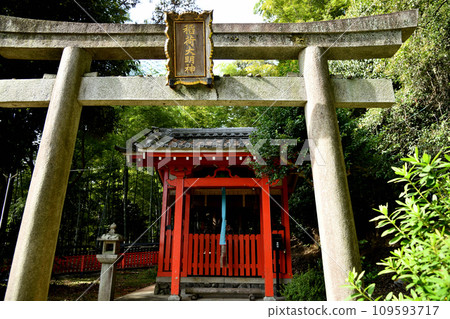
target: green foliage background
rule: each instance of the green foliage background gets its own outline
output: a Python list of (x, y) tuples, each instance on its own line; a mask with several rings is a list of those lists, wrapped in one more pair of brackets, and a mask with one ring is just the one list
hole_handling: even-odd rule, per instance
[[(392, 167), (398, 177), (390, 181), (404, 184), (404, 189), (396, 203), (397, 208), (394, 212), (390, 213), (387, 206), (380, 206), (378, 210), (379, 215), (371, 220), (377, 223), (377, 228), (383, 228), (382, 237), (386, 236), (390, 238), (389, 245), (399, 244), (398, 248), (391, 252), (391, 256), (378, 263), (384, 268), (379, 274), (393, 274), (392, 279), (404, 282), (408, 291), (408, 295), (390, 293), (386, 296), (380, 296), (375, 299), (398, 300), (421, 300), (448, 301), (450, 293), (450, 232), (448, 228), (450, 221), (450, 151), (437, 155), (433, 158), (425, 152), (420, 158), (417, 148), (414, 155), (401, 159), (406, 163), (401, 167)], [(353, 288), (357, 292), (351, 297), (357, 300), (373, 300), (375, 284), (369, 284), (366, 289), (363, 284), (364, 273), (358, 274), (352, 272), (349, 276), (349, 288)]]
[(324, 277), (323, 272), (320, 265), (310, 269), (304, 273), (294, 275), (291, 282), (284, 287), (282, 294), (285, 297), (286, 301), (326, 301), (326, 295)]

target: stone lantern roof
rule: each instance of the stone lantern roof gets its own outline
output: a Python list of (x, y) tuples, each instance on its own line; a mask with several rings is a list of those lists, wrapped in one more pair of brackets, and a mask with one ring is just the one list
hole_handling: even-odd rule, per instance
[(114, 222), (110, 227), (110, 229), (108, 233), (104, 234), (96, 240), (101, 241), (123, 241), (123, 236), (115, 233), (115, 228), (116, 230), (117, 226)]

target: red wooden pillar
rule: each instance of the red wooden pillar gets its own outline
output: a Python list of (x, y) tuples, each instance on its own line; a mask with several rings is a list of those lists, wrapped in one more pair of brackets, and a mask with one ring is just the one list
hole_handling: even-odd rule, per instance
[(167, 226), (171, 225), (172, 219), (172, 207), (170, 207), (167, 209), (166, 216), (166, 224)]
[(162, 206), (161, 216), (160, 237), (160, 241), (158, 259), (158, 276), (160, 276), (164, 270), (163, 263), (164, 259), (165, 245), (166, 223), (167, 206), (168, 190), (168, 186), (167, 182), (168, 176), (168, 170), (165, 170), (163, 176), (163, 183)]
[(184, 244), (183, 250), (183, 254), (182, 259), (183, 257), (182, 277), (186, 277), (188, 272), (188, 258), (192, 258), (188, 256), (189, 238), (189, 230), (190, 208), (190, 197), (191, 197), (189, 192), (188, 191), (185, 195), (185, 214), (184, 219), (183, 246)]
[(262, 227), (263, 248), (264, 262), (264, 268), (265, 290), (265, 300), (274, 300), (273, 277), (273, 265), (272, 234), (271, 224), (270, 205), (270, 188), (268, 182), (268, 178), (263, 178), (261, 182), (261, 201), (262, 207), (261, 211)]
[(258, 243), (257, 241), (258, 256), (258, 260), (257, 262), (259, 271), (258, 272), (262, 277), (263, 279), (264, 277), (264, 247), (263, 242), (264, 244), (264, 240), (263, 233), (264, 235), (263, 228), (264, 230), (263, 223), (263, 206), (262, 202), (263, 194), (263, 189), (261, 186), (259, 200), (260, 220), (260, 237)]
[(284, 178), (282, 187), (282, 204), (283, 208), (282, 213), (282, 224), (285, 230), (285, 236), (286, 258), (286, 271), (289, 278), (293, 277), (292, 276), (292, 259), (291, 255), (290, 236), (290, 218), (289, 214), (288, 191), (288, 185), (287, 178)]
[(177, 176), (176, 183), (175, 209), (174, 222), (174, 226), (172, 250), (172, 266), (171, 289), (171, 295), (168, 300), (180, 300), (180, 282), (181, 254), (182, 230), (183, 204), (183, 183), (184, 181), (182, 176)]

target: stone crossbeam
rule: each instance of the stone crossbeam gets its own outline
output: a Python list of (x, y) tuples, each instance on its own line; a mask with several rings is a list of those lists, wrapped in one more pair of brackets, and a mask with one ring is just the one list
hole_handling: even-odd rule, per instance
[[(225, 105), (246, 106), (305, 106), (306, 100), (305, 82), (303, 77), (263, 77), (259, 78), (243, 77), (223, 77), (215, 82), (215, 88), (211, 89), (204, 87), (184, 87), (174, 90), (165, 85), (166, 79), (161, 77), (83, 77), (78, 97), (79, 103), (85, 106), (97, 106), (120, 105), (136, 106), (141, 105), (166, 105), (221, 106)], [(392, 84), (390, 80), (380, 79), (332, 79), (332, 85), (336, 102), (336, 107), (349, 108), (384, 108), (389, 107), (395, 102)], [(0, 107), (48, 107), (55, 79), (29, 79), (27, 80), (0, 80)]]
[[(296, 59), (301, 50), (308, 46), (329, 47), (326, 53), (329, 60), (376, 58), (384, 58), (391, 57), (411, 34), (417, 25), (418, 10), (411, 10), (390, 14), (357, 18), (304, 23), (289, 23), (271, 24), (267, 23), (251, 24), (213, 24), (214, 59), (274, 59), (281, 60)], [(165, 59), (164, 46), (166, 39), (164, 32), (165, 25), (135, 24), (103, 24), (48, 21), (28, 19), (5, 16), (0, 16), (0, 55), (9, 59), (59, 60), (65, 47), (75, 46), (86, 49), (97, 60), (150, 59)]]

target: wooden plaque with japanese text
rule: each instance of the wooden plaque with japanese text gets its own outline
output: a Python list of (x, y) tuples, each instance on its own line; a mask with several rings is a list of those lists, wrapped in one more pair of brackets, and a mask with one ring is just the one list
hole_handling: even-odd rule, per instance
[(165, 46), (165, 53), (168, 60), (167, 67), (169, 71), (167, 85), (173, 88), (178, 84), (188, 85), (203, 84), (212, 87), (214, 80), (212, 55), (213, 51), (212, 36), (212, 11), (203, 11), (202, 13), (190, 12), (179, 14), (172, 12), (165, 12), (166, 30), (166, 34), (167, 38)]

